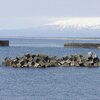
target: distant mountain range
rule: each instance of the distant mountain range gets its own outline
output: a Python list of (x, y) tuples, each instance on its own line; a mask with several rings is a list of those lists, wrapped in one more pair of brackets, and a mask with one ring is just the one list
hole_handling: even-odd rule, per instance
[(0, 37), (9, 37), (7, 36), (12, 37), (20, 36), (29, 37), (98, 37), (96, 38), (100, 37), (100, 18), (94, 19), (78, 19), (72, 18), (74, 19), (64, 20), (60, 20), (49, 23), (44, 25), (40, 27), (36, 27), (28, 29), (11, 30), (1, 30), (0, 33)]
[(96, 18), (72, 18), (59, 20), (52, 22), (48, 24), (45, 25), (49, 26), (56, 27), (56, 28), (61, 30), (66, 29), (70, 29), (68, 28), (80, 30), (81, 29), (94, 29), (92, 30), (97, 29), (95, 30), (99, 29), (100, 31), (100, 18), (98, 17)]

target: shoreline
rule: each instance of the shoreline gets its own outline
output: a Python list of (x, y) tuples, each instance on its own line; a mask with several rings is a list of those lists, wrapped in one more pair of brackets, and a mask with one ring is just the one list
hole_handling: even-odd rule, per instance
[(100, 38), (96, 37), (30, 37), (18, 36), (20, 37), (14, 36), (12, 37), (10, 36), (6, 37), (0, 37), (0, 39), (52, 39), (50, 40), (54, 39), (65, 40), (100, 40)]

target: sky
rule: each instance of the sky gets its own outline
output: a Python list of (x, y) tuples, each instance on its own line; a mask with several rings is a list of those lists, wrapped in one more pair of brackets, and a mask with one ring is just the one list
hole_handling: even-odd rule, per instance
[(100, 8), (100, 0), (0, 0), (0, 17), (10, 18), (12, 17), (16, 18), (17, 17), (85, 17), (83, 16), (88, 17), (88, 16), (91, 17), (100, 16), (99, 10)]
[(57, 20), (61, 20), (63, 18), (77, 18), (83, 17), (81, 18), (88, 17), (94, 17), (92, 18), (100, 17), (100, 0), (0, 0), (0, 30), (18, 29), (23, 29), (35, 27), (40, 26), (45, 24), (50, 23)]

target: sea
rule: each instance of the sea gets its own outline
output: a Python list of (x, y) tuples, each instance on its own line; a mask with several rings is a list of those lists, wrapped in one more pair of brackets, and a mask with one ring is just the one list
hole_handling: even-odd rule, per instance
[(34, 54), (46, 54), (51, 56), (55, 56), (62, 57), (63, 55), (82, 54), (87, 57), (87, 53), (91, 51), (95, 53), (100, 57), (100, 49), (92, 48), (93, 49), (85, 48), (64, 48), (64, 43), (69, 42), (73, 42), (96, 43), (100, 43), (100, 39), (92, 39), (86, 38), (88, 39), (76, 38), (32, 38), (18, 37), (16, 38), (0, 38), (0, 40), (9, 40), (11, 46), (7, 47), (0, 47), (0, 100), (100, 100), (100, 68), (96, 68), (72, 67), (63, 67), (41, 68), (18, 68), (6, 67), (1, 65), (5, 57), (9, 57), (13, 58), (17, 56), (22, 56), (29, 53)]

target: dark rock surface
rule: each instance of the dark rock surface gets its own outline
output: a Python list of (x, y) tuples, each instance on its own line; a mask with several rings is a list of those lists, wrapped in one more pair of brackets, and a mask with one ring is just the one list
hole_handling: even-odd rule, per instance
[(88, 56), (84, 57), (86, 56), (80, 55), (64, 55), (63, 57), (59, 58), (58, 58), (55, 56), (51, 56), (40, 54), (34, 55), (36, 54), (27, 54), (23, 56), (19, 57), (17, 57), (14, 59), (12, 59), (8, 57), (5, 58), (3, 63), (1, 63), (5, 66), (10, 66), (16, 68), (26, 68), (30, 67), (35, 68), (39, 68), (54, 67), (62, 67), (60, 66), (65, 67), (99, 67), (100, 65), (100, 61), (98, 57), (95, 53), (91, 52), (88, 52)]
[(9, 46), (9, 40), (0, 40), (0, 46)]

